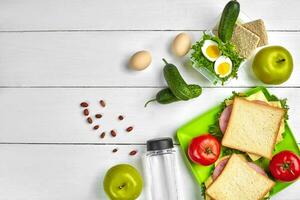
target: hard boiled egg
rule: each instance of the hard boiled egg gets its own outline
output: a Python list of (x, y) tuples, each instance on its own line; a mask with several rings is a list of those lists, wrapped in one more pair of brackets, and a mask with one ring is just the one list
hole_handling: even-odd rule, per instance
[(203, 46), (201, 48), (203, 55), (209, 60), (213, 62), (217, 60), (221, 55), (221, 51), (219, 50), (218, 45), (217, 43), (211, 40), (205, 40)]
[(216, 61), (214, 65), (214, 70), (217, 75), (219, 75), (219, 77), (223, 78), (231, 74), (232, 70), (232, 62), (229, 57), (224, 56), (220, 56)]
[(130, 67), (135, 70), (139, 70), (137, 71), (143, 70), (148, 67), (151, 63), (152, 60), (151, 53), (147, 51), (143, 50), (143, 51), (136, 52), (131, 58), (129, 62)]
[(191, 47), (191, 37), (186, 33), (179, 33), (175, 38), (172, 44), (172, 50), (175, 55), (179, 57), (185, 56), (189, 51)]

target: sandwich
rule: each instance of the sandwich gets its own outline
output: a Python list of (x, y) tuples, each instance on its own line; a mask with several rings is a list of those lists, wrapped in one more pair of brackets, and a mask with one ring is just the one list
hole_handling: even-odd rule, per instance
[[(275, 184), (272, 180), (270, 180), (263, 170), (254, 164), (248, 162), (237, 154), (232, 154), (223, 168), (217, 170), (221, 171), (211, 184), (210, 184), (206, 190), (206, 194), (211, 198), (215, 200), (258, 200), (264, 198)], [(216, 171), (217, 167), (216, 167), (214, 172)]]
[(280, 129), (283, 118), (285, 114), (285, 110), (284, 109), (257, 102), (247, 100), (239, 97), (235, 97), (233, 101), (233, 106), (229, 120), (226, 130), (222, 139), (222, 145), (231, 148), (235, 149), (260, 156), (270, 159), (272, 158), (272, 153), (274, 149)]
[[(225, 99), (221, 106), (221, 110), (216, 116), (216, 120), (214, 124), (209, 127), (209, 133), (217, 138), (222, 143), (222, 153), (219, 159), (215, 161), (213, 171), (206, 179), (203, 185), (206, 200), (231, 199), (264, 199), (269, 197), (271, 193), (270, 191), (275, 183), (269, 179), (267, 174), (261, 167), (266, 159), (271, 159), (274, 152), (275, 145), (283, 140), (284, 136), (288, 107), (286, 103), (286, 99), (279, 99), (274, 95), (267, 95), (263, 88), (249, 95), (242, 93), (233, 93), (232, 97)], [(260, 158), (267, 158), (265, 159), (257, 160)]]
[[(225, 99), (223, 103), (223, 107), (220, 112), (216, 117), (215, 123), (209, 127), (209, 133), (216, 137), (221, 141), (226, 132), (230, 119), (234, 101), (235, 97), (249, 101), (254, 103), (268, 105), (273, 108), (281, 110), (281, 112), (284, 112), (284, 116), (281, 120), (279, 125), (279, 129), (276, 138), (275, 145), (279, 143), (283, 140), (285, 129), (285, 121), (288, 117), (287, 111), (288, 107), (285, 99), (278, 99), (275, 95), (271, 96), (269, 100), (266, 97), (263, 91), (261, 90), (257, 92), (248, 96), (242, 93), (235, 93), (230, 99)], [(252, 153), (253, 151), (248, 152), (238, 148), (242, 152), (249, 156), (252, 161), (255, 161), (263, 157), (260, 153)], [(230, 155), (232, 152), (236, 152), (236, 150), (232, 150), (230, 147), (226, 147), (226, 152), (227, 150)], [(257, 136), (253, 134), (251, 138), (255, 138)], [(276, 124), (271, 126), (275, 126)], [(227, 146), (231, 146), (230, 144)], [(257, 150), (254, 151), (257, 152)], [(254, 112), (256, 111), (251, 111)]]

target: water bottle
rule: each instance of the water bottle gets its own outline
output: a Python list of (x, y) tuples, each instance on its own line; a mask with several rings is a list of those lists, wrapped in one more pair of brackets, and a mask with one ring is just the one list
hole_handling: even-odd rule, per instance
[(172, 138), (156, 138), (158, 139), (147, 140), (147, 152), (145, 158), (145, 163), (146, 181), (148, 193), (148, 200), (179, 200), (178, 184), (177, 173), (177, 161), (175, 151), (173, 144)]

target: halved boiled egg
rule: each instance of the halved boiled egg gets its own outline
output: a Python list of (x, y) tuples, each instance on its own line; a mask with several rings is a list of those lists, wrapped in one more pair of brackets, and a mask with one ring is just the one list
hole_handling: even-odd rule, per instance
[(214, 64), (214, 70), (217, 75), (219, 75), (219, 77), (223, 78), (231, 74), (232, 70), (232, 62), (229, 57), (224, 56), (220, 56), (216, 61)]
[(221, 52), (219, 48), (218, 49), (218, 45), (215, 41), (209, 40), (205, 40), (203, 46), (201, 48), (203, 55), (209, 60), (213, 62), (217, 60), (221, 55)]

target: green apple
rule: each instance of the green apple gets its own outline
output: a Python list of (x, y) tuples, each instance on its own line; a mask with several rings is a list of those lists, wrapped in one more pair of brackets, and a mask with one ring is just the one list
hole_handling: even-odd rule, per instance
[(106, 193), (111, 200), (135, 200), (141, 194), (143, 186), (143, 181), (141, 176), (137, 170), (132, 166), (127, 164), (120, 164), (115, 166), (114, 166), (108, 170), (105, 176), (103, 184), (104, 184), (104, 189)]
[(255, 75), (263, 82), (267, 84), (280, 84), (288, 80), (293, 70), (293, 60), (291, 55), (288, 50), (281, 46), (270, 46), (262, 49), (256, 54), (252, 64), (252, 68)]

